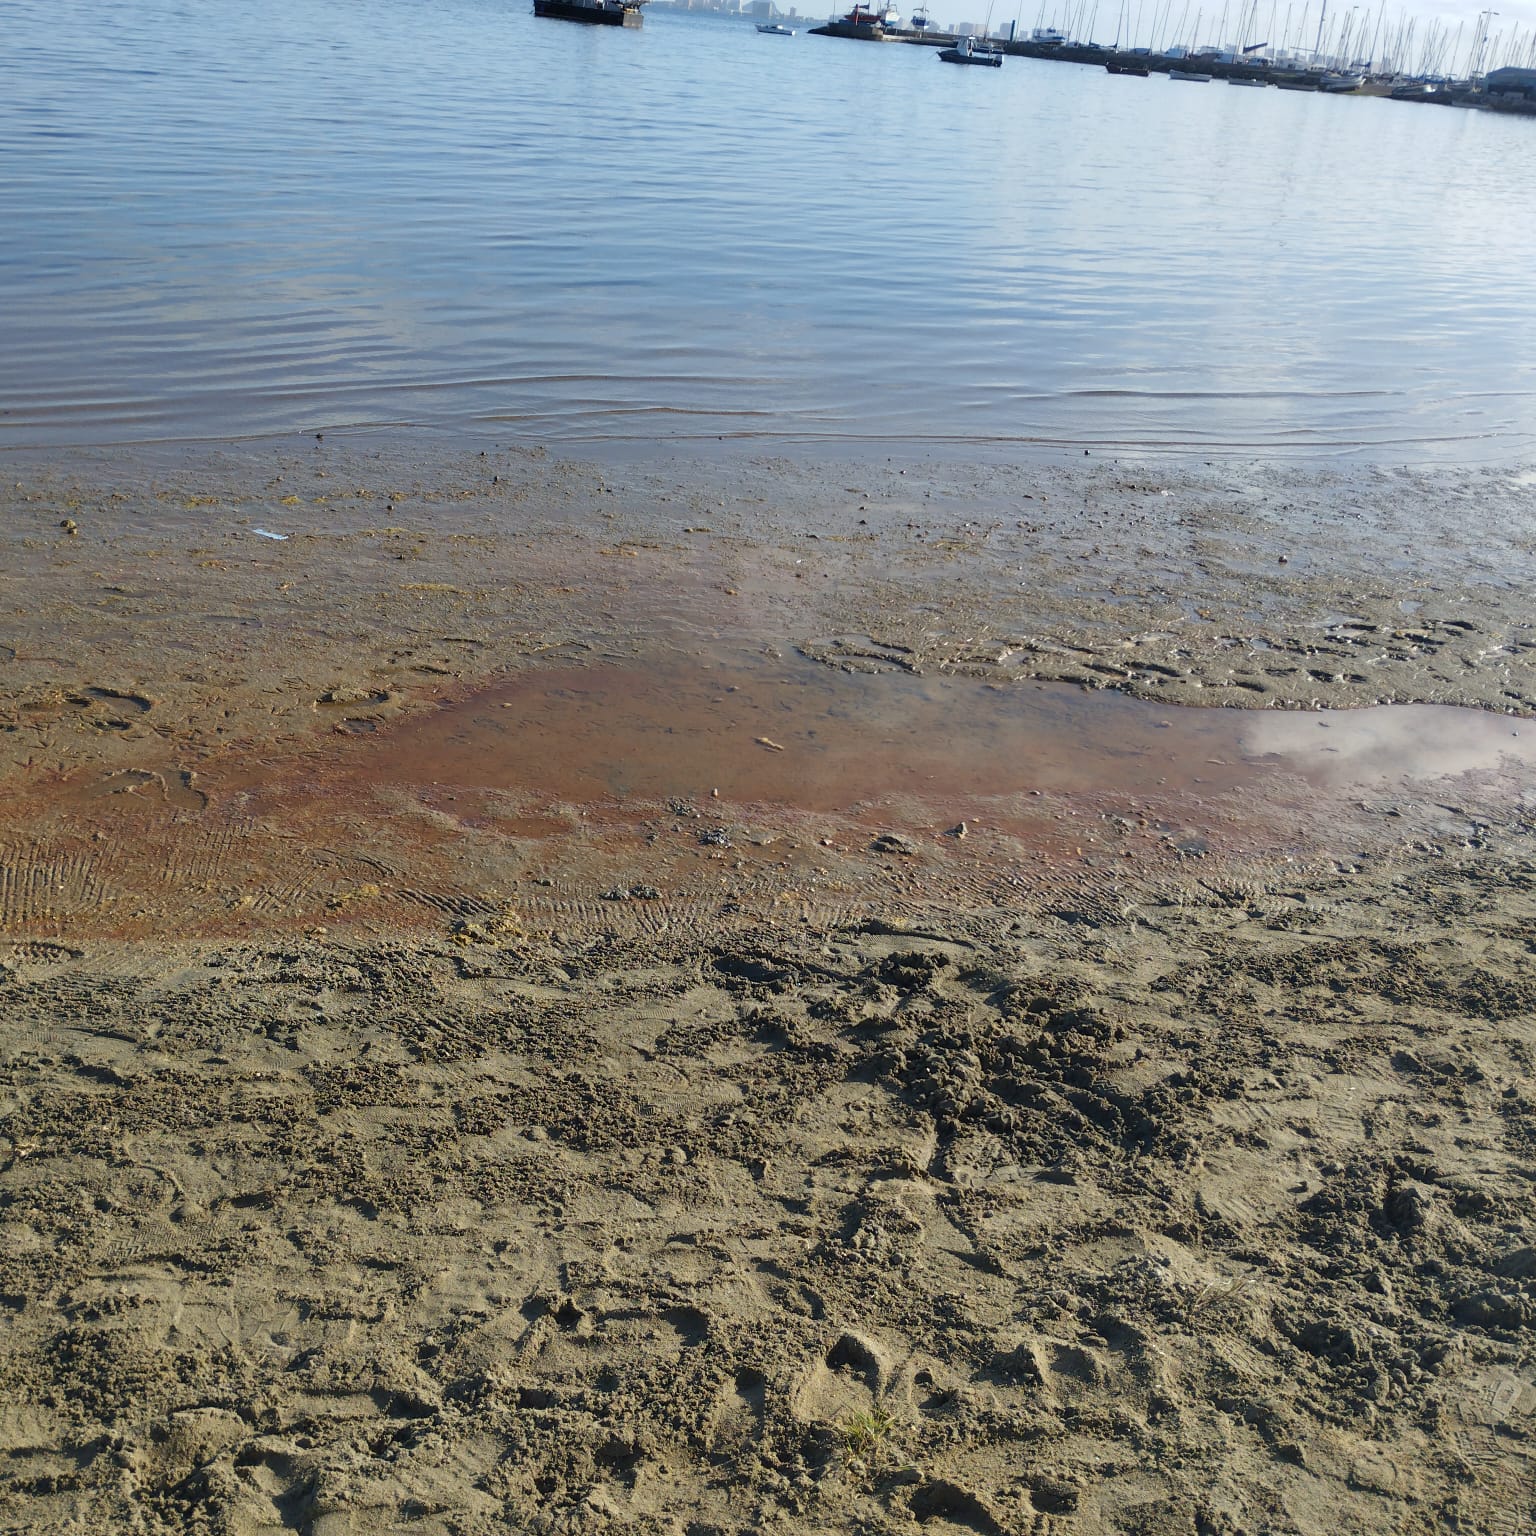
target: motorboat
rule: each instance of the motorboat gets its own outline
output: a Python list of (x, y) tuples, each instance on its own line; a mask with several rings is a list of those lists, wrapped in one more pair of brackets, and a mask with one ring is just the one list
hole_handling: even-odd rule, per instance
[(776, 23), (757, 24), (756, 30), (763, 34), (781, 36), (792, 36), (796, 35), (795, 29)]
[(1448, 83), (1436, 81), (1413, 81), (1390, 90), (1390, 99), (1401, 101), (1415, 101), (1449, 105), (1454, 104), (1454, 95)]
[(960, 39), (956, 47), (941, 49), (938, 54), (939, 59), (946, 62), (965, 65), (976, 65), (988, 67), (1002, 67), (1002, 54), (984, 47), (977, 48), (973, 37), (967, 36)]
[(1213, 78), (1211, 74), (1203, 72), (1178, 69), (1173, 69), (1169, 71), (1169, 79), (1197, 83), (1210, 83)]

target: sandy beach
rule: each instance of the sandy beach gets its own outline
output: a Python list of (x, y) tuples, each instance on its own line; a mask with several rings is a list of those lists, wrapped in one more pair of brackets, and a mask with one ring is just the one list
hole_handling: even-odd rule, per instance
[(0, 1530), (167, 1533), (824, 1532), (1117, 1536), (1528, 1531), (1536, 1521), (1536, 973), (1535, 481), (1528, 474), (1077, 458), (962, 468), (929, 459), (706, 456), (579, 461), (487, 444), (446, 448), (380, 432), (222, 446), (8, 455), (0, 506), (7, 572), (0, 662)]

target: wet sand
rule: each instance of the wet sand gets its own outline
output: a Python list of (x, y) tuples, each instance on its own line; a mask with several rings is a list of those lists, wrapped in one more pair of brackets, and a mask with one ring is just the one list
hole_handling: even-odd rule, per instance
[(345, 1532), (863, 1530), (1094, 1533), (1522, 1530), (1532, 1521), (1535, 1291), (1531, 768), (1533, 484), (1519, 475), (1070, 463), (975, 468), (892, 461), (569, 462), (367, 438), (10, 460), (2, 500), (10, 577), (0, 677), (0, 1203), (0, 1511), (16, 1528)]

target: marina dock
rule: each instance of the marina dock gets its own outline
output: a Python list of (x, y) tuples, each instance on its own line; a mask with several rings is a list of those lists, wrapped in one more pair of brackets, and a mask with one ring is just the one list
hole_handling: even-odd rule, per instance
[[(1374, 96), (1427, 104), (1476, 108), (1536, 116), (1536, 70), (1498, 70), (1481, 80), (1444, 81), (1368, 75), (1270, 60), (1255, 62), (1219, 56), (1214, 50), (1169, 53), (1119, 49), (1096, 43), (1079, 43), (1056, 36), (1048, 38), (988, 38), (987, 47), (1005, 55), (1106, 68), (1109, 73), (1133, 76), (1172, 75), (1195, 71), (1211, 79), (1295, 91)], [(861, 6), (848, 14), (807, 30), (811, 35), (936, 48), (956, 47), (962, 34), (887, 24)]]

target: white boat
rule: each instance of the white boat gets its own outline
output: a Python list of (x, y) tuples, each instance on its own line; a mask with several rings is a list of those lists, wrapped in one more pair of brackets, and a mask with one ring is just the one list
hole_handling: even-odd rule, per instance
[(960, 39), (956, 47), (939, 50), (938, 56), (941, 61), (965, 65), (974, 65), (990, 67), (1000, 67), (1002, 62), (1001, 53), (984, 48), (977, 48), (973, 37), (967, 36)]
[(756, 29), (759, 33), (782, 36), (792, 36), (796, 35), (795, 29), (784, 26), (778, 23), (770, 23), (766, 24), (758, 24)]
[(1209, 73), (1177, 69), (1173, 69), (1169, 71), (1169, 80), (1176, 80), (1199, 83), (1208, 83), (1213, 79)]

